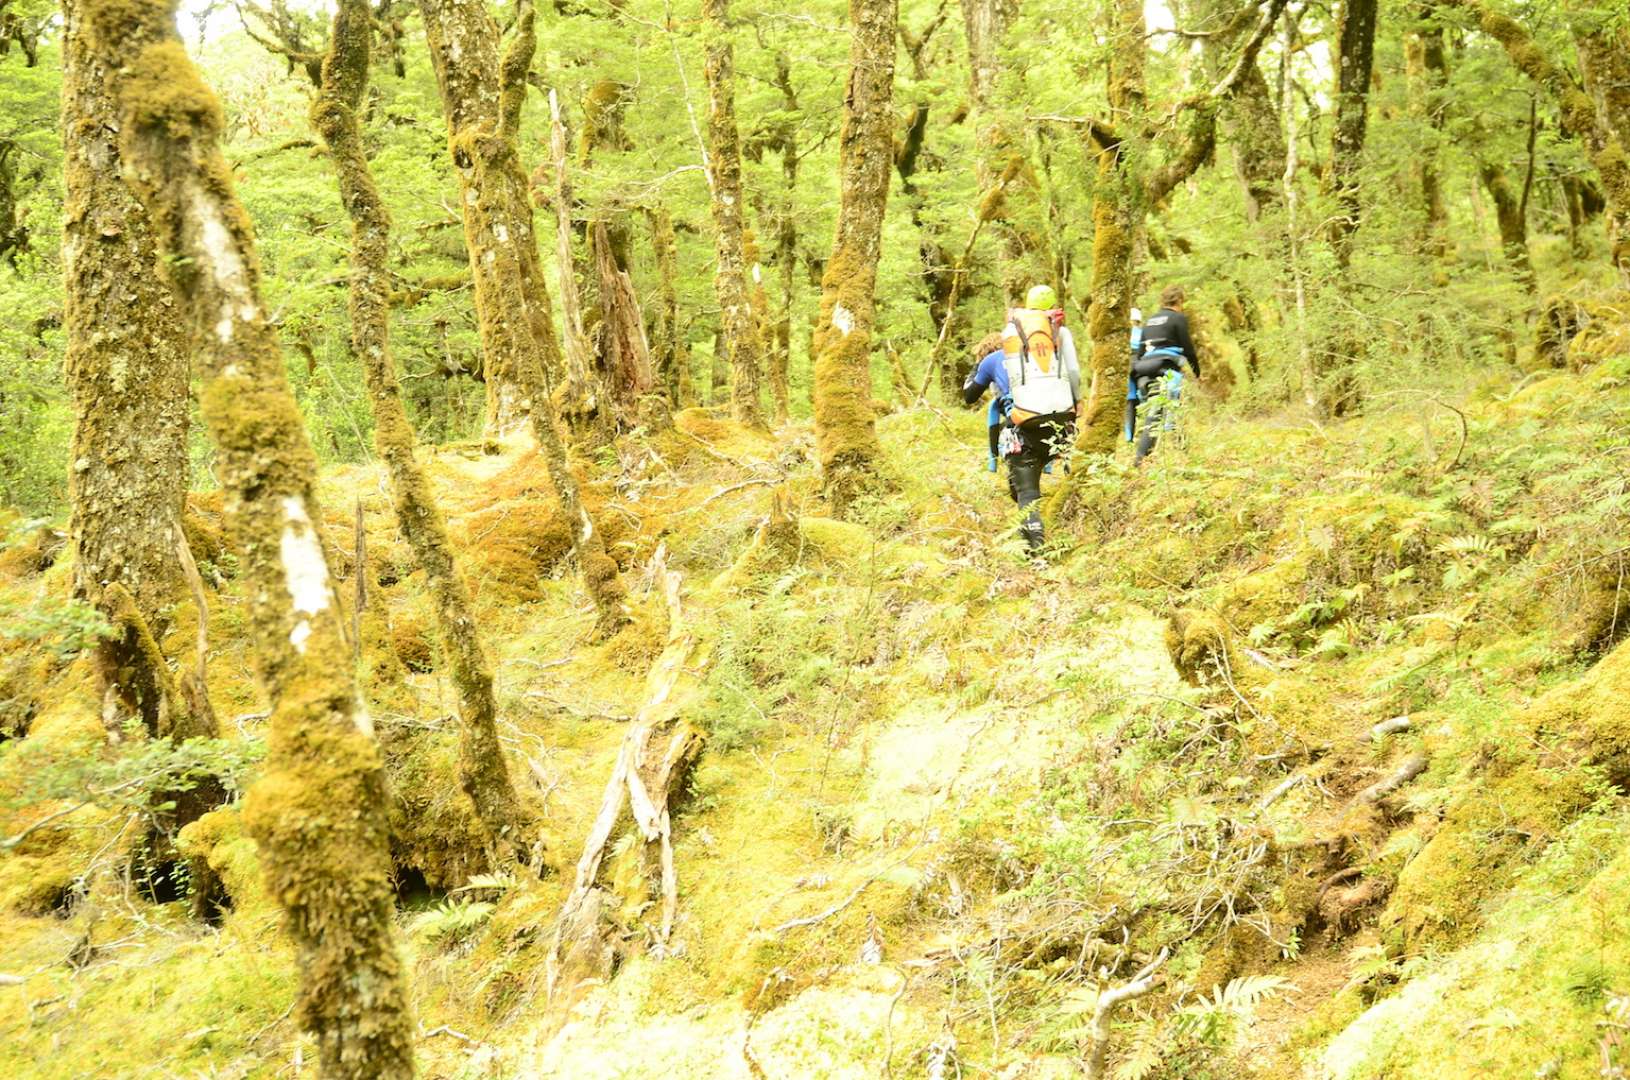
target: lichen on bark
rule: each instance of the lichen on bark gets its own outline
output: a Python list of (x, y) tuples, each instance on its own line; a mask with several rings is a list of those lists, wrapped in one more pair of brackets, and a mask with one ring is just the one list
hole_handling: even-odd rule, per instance
[(705, 44), (705, 74), (709, 92), (707, 167), (718, 262), (715, 284), (721, 311), (721, 338), (729, 359), (731, 412), (735, 419), (752, 427), (764, 427), (764, 417), (759, 392), (762, 347), (748, 292), (743, 244), (744, 218), (739, 137), (735, 112), (734, 54), (728, 23), (728, 0), (704, 0)]
[(97, 607), (117, 631), (96, 645), (95, 660), (103, 694), (103, 720), (115, 738), (126, 721), (139, 718), (150, 734), (159, 735), (163, 672), (153, 672), (128, 620), (121, 620), (106, 592), (114, 584), (127, 590), (141, 622), (161, 637), (184, 585), (176, 548), (186, 489), (189, 357), (185, 323), (167, 286), (155, 277), (156, 247), (146, 213), (119, 178), (120, 161), (109, 68), (92, 47), (83, 4), (72, 0), (64, 5), (63, 78), (64, 169), (67, 199), (64, 209), (66, 374), (75, 417), (69, 480), (75, 595)]
[(840, 517), (859, 494), (878, 483), (879, 448), (872, 411), (870, 359), (875, 310), (875, 285), (893, 156), (892, 106), (897, 0), (850, 0), (851, 54), (840, 141), (840, 203), (834, 249), (823, 274), (821, 307), (814, 340), (814, 414), (825, 492)]
[(275, 332), (265, 319), (253, 235), (219, 148), (222, 120), (219, 105), (177, 39), (175, 5), (167, 0), (91, 0), (85, 5), (96, 56), (112, 71), (126, 178), (148, 211), (168, 275), (194, 332), (203, 417), (220, 452), (218, 469), (240, 550), (256, 660), (272, 706), (268, 765), (246, 800), (245, 816), (263, 854), (270, 890), (284, 908), (301, 975), (296, 1015), (315, 1037), (325, 1077), (408, 1077), (413, 1074), (409, 1001), (394, 938), (383, 768), (369, 721), (357, 694), (346, 632), (317, 532), (316, 462), (286, 380)]

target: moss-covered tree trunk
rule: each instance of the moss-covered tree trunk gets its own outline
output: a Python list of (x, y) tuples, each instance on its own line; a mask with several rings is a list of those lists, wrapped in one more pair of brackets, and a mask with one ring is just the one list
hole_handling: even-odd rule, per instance
[[(488, 370), (489, 430), (504, 430), (516, 417), (528, 421), (567, 521), (578, 523), (572, 530), (573, 549), (599, 617), (600, 631), (609, 633), (627, 621), (626, 594), (615, 563), (606, 553), (600, 532), (584, 508), (560, 432), (550, 385), (564, 371), (559, 342), (555, 335), (550, 297), (541, 271), (527, 181), (517, 152), (520, 121), (536, 39), (532, 5), (521, 6), (514, 40), (500, 63), (497, 50), (498, 29), (484, 0), (420, 0), (448, 123), (450, 148), (463, 193), (464, 223), (475, 285), (478, 325)], [(511, 388), (495, 396), (491, 372), (502, 371)]]
[[(1379, 0), (1342, 0), (1338, 29), (1337, 84), (1328, 180), (1337, 205), (1328, 233), (1336, 269), (1336, 288), (1350, 293), (1350, 273), (1354, 241), (1362, 216), (1361, 168), (1367, 129), (1369, 96)], [(1341, 415), (1356, 409), (1361, 394), (1356, 368), (1367, 337), (1358, 325), (1347, 325), (1337, 329), (1327, 347), (1313, 354), (1320, 358), (1316, 372), (1318, 405), (1328, 415)]]
[[(711, 192), (711, 209), (715, 227), (718, 264), (714, 282), (721, 310), (722, 341), (729, 362), (731, 412), (739, 422), (763, 427), (764, 419), (759, 390), (762, 347), (749, 296), (743, 241), (744, 215), (739, 137), (735, 111), (734, 53), (728, 23), (728, 0), (704, 0), (702, 10), (706, 25), (705, 71), (709, 94), (707, 171)], [(716, 401), (718, 386), (713, 388)]]
[(1504, 257), (1514, 275), (1525, 290), (1531, 293), (1535, 291), (1534, 273), (1529, 254), (1526, 217), (1520, 196), (1499, 164), (1485, 161), (1478, 164), (1479, 178), (1495, 207), (1496, 221)]
[(671, 213), (664, 207), (647, 207), (646, 214), (658, 276), (657, 306), (653, 339), (653, 361), (658, 381), (673, 408), (683, 408), (694, 401), (688, 362), (680, 330), (677, 284), (677, 245)]
[(568, 403), (567, 416), (598, 429), (605, 442), (609, 440), (615, 428), (615, 418), (601, 397), (602, 384), (592, 363), (580, 289), (572, 250), (574, 198), (567, 154), (567, 135), (557, 95), (552, 89), (549, 94), (550, 114), (550, 147), (554, 185), (553, 196), (556, 218), (556, 269), (561, 298), (565, 371), (565, 388), (561, 397)]
[[(1003, 41), (1018, 14), (1018, 0), (961, 0), (970, 69), (969, 100), (976, 133), (975, 174), (980, 193), (999, 191), (995, 200), (980, 208), (996, 235), (998, 247), (997, 275), (1004, 304), (1016, 302), (1023, 295), (1032, 275), (1022, 231), (1013, 216), (1013, 191), (1025, 185), (1012, 182), (1011, 166), (1024, 163), (1020, 135), (1003, 122), (998, 101)], [(1017, 175), (1029, 180), (1028, 168), (1022, 168)], [(1008, 183), (998, 184), (1004, 174), (1011, 176)]]
[(1415, 25), (1404, 38), (1404, 52), (1412, 112), (1426, 127), (1426, 144), (1419, 152), (1412, 166), (1421, 201), (1421, 221), (1419, 235), (1422, 251), (1435, 262), (1444, 258), (1449, 250), (1447, 206), (1442, 191), (1440, 163), (1440, 141), (1446, 113), (1447, 61), (1442, 28), (1436, 21), (1434, 0), (1426, 0), (1417, 8)]
[(834, 248), (823, 273), (821, 309), (814, 340), (813, 396), (815, 425), (826, 494), (837, 513), (842, 514), (857, 495), (876, 483), (879, 452), (872, 409), (870, 358), (875, 308), (875, 282), (893, 158), (893, 90), (897, 0), (850, 0), (851, 50), (840, 142), (840, 203)]
[(63, 75), (65, 328), (67, 381), (75, 416), (69, 480), (75, 595), (96, 606), (119, 631), (96, 645), (95, 660), (103, 695), (103, 718), (114, 738), (128, 719), (140, 719), (150, 735), (160, 735), (165, 705), (160, 692), (162, 673), (150, 670), (136, 627), (122, 623), (106, 587), (117, 583), (127, 590), (141, 619), (155, 638), (163, 638), (170, 607), (183, 596), (184, 584), (177, 550), (187, 482), (189, 346), (183, 317), (168, 287), (155, 276), (156, 246), (146, 213), (120, 178), (117, 114), (110, 87), (111, 72), (93, 46), (82, 0), (64, 4)]
[(1630, 93), (1613, 73), (1630, 67), (1630, 60), (1624, 59), (1624, 29), (1615, 37), (1607, 30), (1611, 24), (1586, 15), (1576, 28), (1575, 37), (1579, 48), (1581, 69), (1586, 87), (1597, 89), (1601, 96), (1596, 100), (1514, 19), (1490, 10), (1482, 0), (1443, 0), (1472, 12), (1480, 29), (1500, 43), (1516, 68), (1548, 91), (1558, 104), (1562, 126), (1582, 139), (1599, 177), (1604, 198), (1611, 258), (1625, 287), (1630, 287), (1630, 130), (1613, 126), (1616, 114), (1621, 124), (1630, 122), (1630, 115), (1613, 113), (1613, 106), (1598, 107), (1610, 98), (1630, 114)]
[(218, 102), (192, 65), (176, 32), (176, 6), (167, 0), (91, 0), (85, 6), (97, 57), (113, 75), (125, 177), (148, 210), (166, 269), (194, 334), (203, 416), (220, 451), (219, 472), (233, 533), (239, 542), (256, 658), (273, 707), (268, 764), (249, 795), (244, 812), (298, 952), (300, 1025), (315, 1036), (325, 1078), (410, 1077), (412, 1028), (404, 973), (395, 947), (384, 772), (370, 721), (357, 693), (346, 630), (317, 528), (316, 463), (287, 382), (275, 332), (265, 319), (254, 239), (219, 146), (222, 118)]
[(768, 380), (770, 385), (774, 422), (781, 424), (787, 422), (790, 404), (790, 365), (792, 341), (792, 312), (796, 301), (797, 225), (797, 193), (800, 146), (797, 138), (799, 103), (791, 78), (791, 62), (784, 50), (776, 54), (776, 86), (782, 94), (782, 106), (787, 115), (776, 138), (776, 146), (782, 161), (783, 193), (776, 215), (776, 240), (775, 257), (781, 285), (781, 303), (773, 328), (773, 342), (769, 346)]
[(1362, 205), (1359, 176), (1367, 130), (1369, 91), (1373, 69), (1374, 47), (1378, 10), (1377, 0), (1342, 0), (1338, 32), (1337, 81), (1330, 164), (1330, 185), (1338, 203), (1338, 212), (1331, 224), (1331, 242), (1339, 270), (1345, 271), (1350, 265), (1354, 235), (1361, 221)]
[(461, 723), (460, 782), (494, 841), (523, 856), (528, 848), (530, 818), (512, 785), (496, 726), (497, 712), (492, 673), (443, 518), (426, 475), (415, 456), (416, 436), (404, 407), (390, 344), (389, 214), (373, 180), (364, 149), (358, 113), (368, 81), (371, 29), (367, 0), (340, 0), (321, 77), (320, 92), (312, 107), (312, 122), (327, 146), (338, 173), (341, 197), (353, 224), (349, 293), (353, 353), (360, 360), (375, 419), (375, 443), (388, 471), (398, 526), (425, 572), (459, 701)]
[(557, 381), (567, 375), (552, 323), (551, 303), (538, 258), (531, 205), (517, 146), (519, 116), (525, 93), (525, 66), (513, 72), (500, 63), (498, 28), (484, 0), (420, 0), (420, 8), (443, 103), (452, 160), (459, 178), (463, 224), (484, 354), (488, 434), (505, 435), (523, 427), (536, 406), (525, 368), (538, 363)]
[[(1121, 428), (1126, 375), (1133, 280), (1133, 255), (1143, 214), (1134, 180), (1134, 149), (1113, 132), (1095, 129), (1089, 133), (1089, 150), (1096, 162), (1093, 215), (1094, 232), (1088, 329), (1091, 345), (1088, 403), (1081, 422), (1078, 444), (1082, 450), (1105, 452), (1113, 450)], [(1117, 46), (1110, 59), (1108, 93), (1112, 124), (1128, 131), (1142, 120), (1145, 102), (1145, 26), (1142, 0), (1111, 0)]]

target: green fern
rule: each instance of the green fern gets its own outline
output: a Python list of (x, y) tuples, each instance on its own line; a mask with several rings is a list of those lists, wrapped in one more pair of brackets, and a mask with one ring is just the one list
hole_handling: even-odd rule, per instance
[(497, 905), (490, 902), (460, 899), (449, 899), (414, 918), (408, 927), (409, 933), (426, 941), (433, 942), (458, 940), (484, 925), (491, 916)]

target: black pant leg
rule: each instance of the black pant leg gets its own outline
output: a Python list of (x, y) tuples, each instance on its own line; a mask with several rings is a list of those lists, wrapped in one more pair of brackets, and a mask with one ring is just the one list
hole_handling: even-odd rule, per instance
[(1044, 447), (1031, 445), (1031, 439), (1027, 436), (1026, 448), (1020, 453), (1008, 457), (1010, 489), (1021, 512), (1029, 509), (1019, 529), (1031, 551), (1038, 549), (1043, 544), (1044, 530), (1037, 504), (1041, 498), (1040, 480), (1047, 455)]

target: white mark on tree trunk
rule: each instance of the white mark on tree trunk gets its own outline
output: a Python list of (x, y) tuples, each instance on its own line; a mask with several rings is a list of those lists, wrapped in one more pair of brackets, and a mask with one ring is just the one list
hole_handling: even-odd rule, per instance
[(325, 559), (315, 531), (302, 499), (296, 495), (282, 499), (287, 523), (280, 542), (280, 553), (292, 609), (298, 620), (290, 635), (290, 642), (297, 652), (304, 656), (307, 638), (313, 633), (308, 617), (327, 610), (332, 596)]
[(582, 526), (582, 530), (579, 543), (587, 542), (593, 535), (593, 524), (591, 519), (585, 509), (579, 508)]
[(234, 332), (234, 313), (245, 321), (253, 319), (257, 313), (250, 290), (247, 270), (233, 234), (216, 200), (209, 192), (195, 186), (190, 194), (194, 218), (199, 224), (199, 245), (204, 262), (216, 289), (224, 295), (220, 306), (221, 316), (214, 328), (219, 342), (224, 345), (231, 343)]
[(751, 271), (751, 275), (755, 284), (762, 284), (762, 276), (761, 265), (755, 262), (752, 267)]
[(854, 324), (853, 314), (841, 304), (835, 304), (831, 320), (833, 327), (837, 329), (841, 335), (846, 336), (853, 330)]

